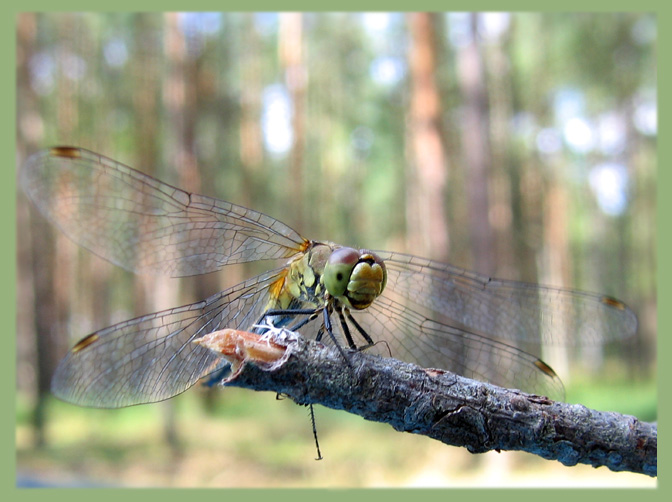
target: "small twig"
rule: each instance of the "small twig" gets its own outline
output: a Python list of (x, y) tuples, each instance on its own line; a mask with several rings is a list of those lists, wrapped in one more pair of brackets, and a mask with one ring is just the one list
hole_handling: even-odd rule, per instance
[[(254, 342), (256, 335), (230, 330), (222, 330), (228, 344), (242, 333), (247, 348), (226, 356), (236, 361), (238, 371), (223, 384), (288, 395), (299, 404), (318, 404), (355, 413), (369, 420), (388, 423), (397, 430), (429, 436), (450, 445), (466, 447), (471, 453), (481, 453), (492, 450), (522, 450), (571, 466), (579, 463), (607, 467), (614, 471), (630, 471), (657, 477), (657, 425), (639, 421), (635, 417), (589, 409), (584, 406), (555, 402), (543, 397), (503, 388), (462, 377), (446, 371), (425, 369), (390, 358), (383, 358), (361, 352), (347, 352), (352, 366), (348, 367), (338, 351), (299, 337), (285, 337), (286, 351), (271, 362), (266, 356), (258, 360), (250, 355), (249, 344), (269, 344), (268, 338)], [(210, 344), (210, 349), (223, 352)]]

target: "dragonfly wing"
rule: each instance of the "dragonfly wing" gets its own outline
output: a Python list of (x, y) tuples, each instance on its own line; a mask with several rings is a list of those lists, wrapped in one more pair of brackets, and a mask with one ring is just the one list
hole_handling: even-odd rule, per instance
[[(367, 352), (386, 357), (392, 357), (424, 367), (448, 370), (467, 377), (558, 399), (564, 399), (564, 386), (553, 370), (537, 357), (517, 347), (478, 333), (451, 325), (450, 320), (424, 307), (410, 305), (406, 298), (386, 289), (386, 293), (379, 297), (367, 309), (350, 312), (357, 323), (374, 341), (374, 346), (366, 348)], [(298, 329), (304, 338), (315, 339), (318, 335), (325, 345), (332, 346), (336, 343), (343, 348), (349, 347), (344, 331), (345, 324), (356, 345), (361, 347), (367, 343), (356, 326), (345, 317), (341, 319), (336, 308), (330, 316), (334, 340), (325, 332), (322, 315)], [(311, 306), (296, 304), (295, 308)], [(283, 325), (291, 328), (292, 321)]]
[(450, 324), (466, 328), (502, 340), (550, 344), (597, 344), (635, 335), (637, 328), (637, 318), (630, 308), (620, 301), (607, 296), (513, 281), (495, 279), (456, 267), (410, 255), (375, 251), (386, 263), (388, 280), (384, 297), (388, 291), (402, 298), (405, 305), (428, 310), (450, 320)]
[(107, 408), (120, 407), (163, 400), (183, 392), (203, 377), (225, 366), (228, 362), (192, 341), (221, 328), (251, 329), (265, 310), (269, 300), (269, 287), (287, 272), (283, 268), (258, 276), (200, 302), (147, 315), (120, 323), (87, 336), (76, 345), (60, 363), (52, 381), (52, 390), (56, 396), (66, 401), (85, 406)]
[(372, 352), (384, 356), (390, 356), (428, 368), (435, 368), (451, 371), (460, 375), (508, 388), (515, 388), (557, 399), (564, 399), (564, 386), (552, 369), (536, 357), (518, 348), (477, 333), (458, 328), (443, 322), (429, 319), (422, 311), (413, 310), (403, 298), (386, 295), (378, 298), (366, 311), (352, 312), (354, 317), (377, 343)]
[(29, 159), (20, 174), (20, 182), (28, 196), (46, 217), (74, 241), (101, 257), (130, 271), (165, 274), (172, 277), (190, 276), (220, 270), (224, 265), (267, 259), (287, 258), (304, 249), (308, 242), (288, 226), (259, 212), (202, 195), (192, 194), (166, 184), (115, 161), (84, 149), (68, 147), (56, 147), (36, 154)]

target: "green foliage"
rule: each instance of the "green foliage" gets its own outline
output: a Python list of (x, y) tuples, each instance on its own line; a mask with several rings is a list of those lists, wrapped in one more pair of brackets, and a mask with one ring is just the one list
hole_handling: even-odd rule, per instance
[(631, 379), (622, 376), (603, 381), (590, 378), (583, 379), (579, 378), (573, 379), (567, 390), (571, 402), (580, 403), (589, 403), (590, 408), (606, 411), (612, 411), (636, 417), (641, 421), (654, 422), (658, 420), (658, 393), (656, 381), (652, 379), (643, 380), (639, 379)]

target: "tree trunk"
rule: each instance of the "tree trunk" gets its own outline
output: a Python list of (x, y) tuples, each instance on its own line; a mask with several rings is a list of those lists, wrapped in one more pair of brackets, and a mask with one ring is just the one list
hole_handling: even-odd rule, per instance
[(408, 133), (410, 145), (410, 165), (414, 167), (414, 172), (410, 174), (407, 185), (408, 195), (408, 246), (414, 253), (445, 261), (448, 257), (449, 245), (448, 226), (444, 210), (444, 192), (447, 174), (447, 162), (440, 133), (441, 111), (441, 104), (439, 92), (435, 79), (437, 55), (437, 46), (434, 34), (434, 15), (427, 13), (415, 13), (409, 15), (411, 38), (410, 60), (411, 80), (410, 127)]
[(474, 259), (473, 268), (481, 273), (492, 275), (495, 271), (495, 241), (490, 221), (489, 179), (490, 175), (490, 160), (488, 130), (489, 126), (488, 103), (484, 78), (483, 64), (476, 26), (478, 14), (470, 14), (471, 34), (471, 41), (458, 49), (458, 77), (464, 104), (463, 146), (465, 166), (467, 173), (467, 187), (469, 206), (469, 226), (471, 234), (471, 246)]
[(297, 228), (304, 228), (304, 210), (303, 169), (306, 137), (305, 122), (305, 96), (307, 81), (307, 76), (303, 58), (303, 13), (282, 13), (280, 17), (279, 50), (280, 54), (280, 61), (285, 71), (285, 81), (290, 97), (292, 109), (292, 118), (293, 140), (290, 157), (288, 192), (289, 197), (286, 207), (291, 208), (293, 216), (291, 224)]

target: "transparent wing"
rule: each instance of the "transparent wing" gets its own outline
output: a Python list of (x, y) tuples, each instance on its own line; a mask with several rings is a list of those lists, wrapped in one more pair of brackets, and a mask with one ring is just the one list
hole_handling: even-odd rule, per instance
[(286, 269), (279, 269), (258, 276), (200, 302), (143, 316), (115, 325), (94, 333), (81, 340), (60, 363), (52, 380), (52, 390), (57, 397), (72, 403), (90, 407), (111, 408), (164, 400), (185, 391), (203, 377), (225, 366), (227, 362), (212, 352), (191, 342), (216, 329), (231, 328), (250, 330), (266, 310), (269, 299), (269, 287), (286, 275)]
[(261, 213), (209, 197), (189, 193), (166, 184), (112, 160), (84, 149), (69, 147), (55, 147), (30, 157), (20, 174), (20, 182), (27, 195), (46, 217), (74, 241), (101, 257), (130, 271), (166, 274), (172, 277), (195, 275), (216, 271), (229, 264), (268, 259), (287, 258), (306, 248), (308, 242), (286, 225)]
[[(468, 377), (559, 399), (564, 398), (564, 387), (555, 372), (531, 352), (543, 344), (598, 344), (634, 335), (637, 328), (637, 318), (623, 302), (606, 296), (512, 281), (497, 280), (455, 267), (410, 255), (375, 251), (385, 262), (388, 274), (387, 285), (381, 296), (366, 310), (352, 313), (355, 319), (375, 342), (381, 342), (372, 350), (381, 355), (387, 355), (425, 367), (445, 369)], [(342, 332), (339, 322), (333, 322), (338, 332)]]
[[(564, 386), (553, 370), (537, 357), (517, 347), (478, 333), (452, 326), (447, 321), (441, 322), (429, 318), (430, 313), (423, 309), (415, 310), (407, 305), (403, 298), (392, 292), (381, 296), (367, 309), (360, 311), (351, 311), (353, 318), (373, 340), (375, 345), (366, 349), (368, 353), (372, 353), (385, 357), (392, 357), (427, 368), (436, 368), (451, 371), (460, 375), (508, 388), (514, 388), (559, 400), (564, 399)], [(314, 339), (323, 327), (322, 315), (302, 327), (299, 331), (304, 337)], [(331, 317), (333, 331), (340, 347), (348, 347), (342, 325), (337, 314), (333, 313)], [(349, 331), (358, 347), (366, 343), (355, 326), (346, 319)], [(333, 346), (334, 342), (324, 331), (320, 340), (326, 345)]]
[[(352, 314), (375, 341), (386, 341), (373, 350), (424, 366), (445, 369), (505, 386), (555, 396), (561, 394), (562, 385), (551, 369), (517, 344), (601, 343), (635, 334), (638, 320), (624, 303), (606, 296), (496, 279), (418, 257), (381, 251), (388, 273), (387, 288), (368, 310)], [(174, 277), (212, 272), (232, 263), (289, 257), (306, 250), (310, 243), (281, 222), (257, 212), (216, 199), (188, 193), (158, 181), (110, 159), (82, 149), (61, 146), (32, 156), (21, 173), (21, 185), (40, 210), (70, 238), (102, 257), (132, 271), (164, 273)], [(223, 327), (250, 329), (269, 305), (269, 288), (286, 273), (286, 268), (257, 277), (199, 303), (145, 316), (101, 330), (80, 341), (60, 365), (53, 382), (55, 393), (66, 400), (91, 406), (114, 407), (165, 399), (185, 390), (203, 376), (224, 365), (220, 358), (190, 341)], [(300, 330), (304, 336), (315, 336), (323, 325), (320, 317)], [(337, 335), (343, 336), (341, 323), (335, 321)]]
[(427, 368), (437, 368), (451, 371), (460, 375), (508, 388), (515, 388), (556, 399), (564, 399), (564, 386), (553, 370), (537, 357), (521, 349), (481, 334), (456, 327), (444, 322), (430, 319), (427, 312), (414, 310), (394, 294), (380, 296), (366, 311), (352, 313), (354, 317), (373, 339), (377, 344), (372, 350), (378, 355), (389, 356)]
[(445, 321), (452, 326), (480, 333), (498, 340), (561, 345), (576, 344), (597, 344), (633, 336), (637, 330), (637, 317), (623, 302), (607, 296), (519, 282), (494, 279), (459, 268), (410, 255), (376, 251), (386, 263), (388, 280), (383, 296), (393, 296), (408, 309), (427, 312), (427, 318)]

